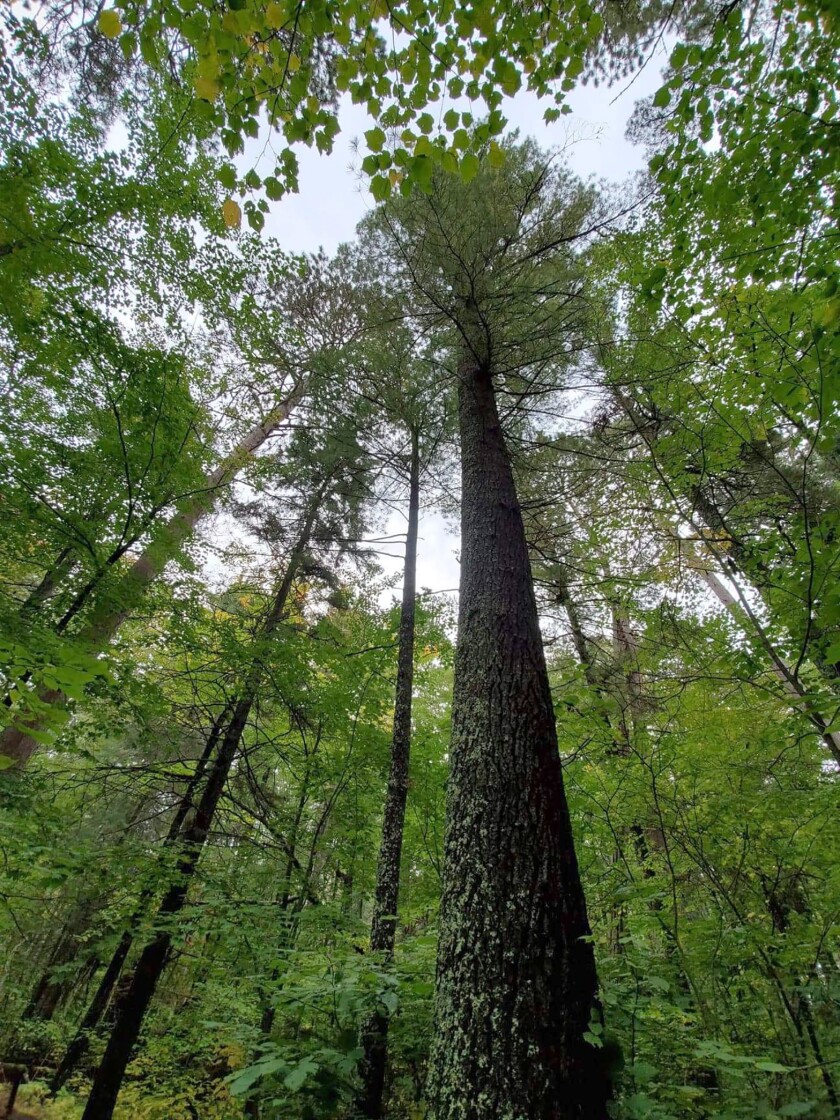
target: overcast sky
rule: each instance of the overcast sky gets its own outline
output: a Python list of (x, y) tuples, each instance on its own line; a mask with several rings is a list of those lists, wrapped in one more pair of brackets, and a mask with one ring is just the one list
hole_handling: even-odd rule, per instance
[[(616, 183), (644, 167), (644, 154), (625, 139), (625, 129), (637, 100), (653, 93), (661, 83), (660, 72), (668, 56), (664, 45), (634, 80), (626, 79), (612, 87), (580, 86), (568, 95), (572, 113), (547, 126), (542, 114), (549, 103), (523, 91), (501, 106), (511, 129), (518, 128), (522, 136), (531, 135), (545, 148), (565, 147), (569, 161), (579, 175)], [(357, 223), (373, 205), (357, 170), (366, 149), (362, 133), (373, 125), (364, 108), (345, 101), (340, 108), (341, 131), (330, 156), (321, 156), (316, 151), (300, 147), (295, 149), (300, 163), (299, 193), (273, 203), (264, 228), (289, 252), (313, 252), (322, 247), (331, 254), (341, 242), (351, 240)], [(439, 591), (458, 588), (458, 530), (446, 524), (440, 515), (429, 512), (421, 518), (418, 554), (418, 587)], [(268, 175), (274, 161), (269, 142), (263, 138), (250, 144), (242, 162)], [(402, 549), (398, 542), (393, 547), (393, 560), (381, 559), (388, 572), (402, 568)], [(405, 519), (395, 515), (388, 524), (388, 533), (399, 534), (405, 532)], [(354, 153), (353, 139), (360, 139), (361, 155)]]

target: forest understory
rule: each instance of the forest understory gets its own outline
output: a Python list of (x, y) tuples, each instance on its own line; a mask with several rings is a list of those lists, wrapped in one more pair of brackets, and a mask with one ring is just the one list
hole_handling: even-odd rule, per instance
[[(0, 1117), (18, 1120), (840, 1120), (840, 243), (840, 8), (835, 0), (563, 0), (553, 5), (493, 0), (23, 0), (0, 12)], [(576, 169), (573, 96), (606, 88), (626, 106), (627, 136), (644, 167), (604, 180)], [(326, 241), (329, 217), (304, 175), (310, 150), (319, 153), (339, 210), (361, 190), (365, 215), (341, 244), (294, 253), (274, 232), (295, 195)], [(348, 174), (336, 165), (350, 113), (366, 114)], [(528, 135), (507, 117), (537, 111)]]

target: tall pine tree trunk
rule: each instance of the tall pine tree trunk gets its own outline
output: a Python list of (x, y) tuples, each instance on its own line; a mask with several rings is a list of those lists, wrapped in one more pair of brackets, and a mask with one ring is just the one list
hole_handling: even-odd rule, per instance
[(462, 538), (459, 628), (455, 667), (451, 761), (437, 973), (436, 1022), (430, 1073), (431, 1116), (446, 1120), (605, 1120), (608, 1082), (583, 1035), (597, 1006), (595, 965), (585, 905), (562, 778), (553, 708), (537, 613), (525, 536), (509, 457), (500, 426), (490, 367), (465, 346), (458, 370), (462, 474)]
[[(416, 580), (420, 460), (418, 432), (412, 428), (408, 521), (399, 635), (398, 663), (391, 751), (391, 765), (384, 808), (382, 835), (377, 868), (377, 879), (370, 939), (371, 950), (380, 953), (389, 961), (394, 950), (404, 824), (409, 778), (416, 600)], [(381, 1116), (387, 1057), (388, 1017), (379, 1011), (363, 1024), (360, 1041), (364, 1053), (360, 1065), (362, 1086), (356, 1104), (359, 1115), (377, 1120)]]

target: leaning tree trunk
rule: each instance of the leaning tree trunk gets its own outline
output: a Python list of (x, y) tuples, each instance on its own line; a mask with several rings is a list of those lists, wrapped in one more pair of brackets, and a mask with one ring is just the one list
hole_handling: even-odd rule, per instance
[(237, 702), (191, 826), (183, 834), (184, 851), (178, 865), (178, 876), (159, 906), (155, 923), (159, 931), (144, 947), (136, 964), (125, 997), (120, 1003), (113, 1029), (102, 1060), (95, 1074), (82, 1120), (110, 1120), (132, 1050), (139, 1035), (143, 1020), (169, 956), (172, 939), (172, 920), (184, 907), (189, 886), (194, 874), (254, 700), (252, 692)]
[[(181, 502), (177, 510), (159, 533), (124, 574), (115, 592), (99, 605), (78, 636), (79, 643), (96, 652), (105, 649), (149, 587), (159, 576), (181, 546), (193, 533), (201, 519), (211, 511), (220, 489), (232, 480), (244, 465), (288, 417), (305, 393), (306, 384), (302, 380), (291, 394), (248, 432), (216, 469), (208, 474), (201, 489)], [(47, 726), (47, 719), (42, 715), (23, 723), (20, 727), (8, 726), (0, 736), (0, 754), (7, 756), (15, 767), (24, 767), (38, 748), (37, 734)], [(60, 690), (45, 688), (39, 691), (39, 700), (49, 708), (59, 708), (67, 700)], [(93, 582), (86, 586), (84, 602), (76, 600), (73, 613), (78, 613), (97, 584)]]
[[(126, 1068), (139, 1035), (144, 1018), (170, 955), (174, 919), (185, 906), (188, 891), (256, 697), (262, 677), (261, 652), (256, 650), (242, 695), (235, 703), (191, 825), (182, 834), (183, 853), (179, 861), (177, 877), (159, 905), (155, 923), (159, 931), (144, 947), (136, 964), (125, 997), (120, 1000), (113, 1029), (94, 1079), (82, 1120), (111, 1120)], [(301, 533), (260, 635), (260, 642), (270, 639), (284, 615), (286, 603), (309, 540), (325, 489), (324, 484), (313, 500)]]
[[(370, 940), (371, 950), (382, 954), (387, 962), (392, 956), (394, 950), (402, 848), (409, 775), (416, 602), (416, 577), (419, 500), (420, 455), (417, 430), (413, 428), (409, 488), (409, 504), (403, 588), (399, 633), (398, 663), (391, 751), (391, 765), (384, 808), (381, 844), (378, 859), (376, 888)], [(360, 1064), (361, 1090), (355, 1103), (360, 1116), (377, 1120), (381, 1116), (387, 1057), (388, 1018), (383, 1012), (376, 1012), (363, 1024), (360, 1041), (364, 1053)]]
[(593, 1014), (598, 1014), (594, 955), (562, 777), (555, 722), (524, 531), (510, 461), (500, 424), (489, 365), (465, 348), (458, 370), (462, 474), (462, 536), (459, 629), (456, 652), (451, 763), (437, 970), (436, 1019), (430, 1070), (431, 1116), (441, 1120), (604, 1120), (609, 1089), (593, 1048), (583, 1039)]
[[(75, 1034), (71, 1040), (50, 1082), (50, 1095), (56, 1095), (77, 1066), (89, 1047), (91, 1033), (96, 1029), (110, 1002), (133, 944), (135, 936), (153, 892), (147, 889), (140, 897), (137, 906), (112, 955)], [(230, 705), (226, 706), (214, 723), (198, 761), (171, 822), (163, 846), (168, 849), (178, 841), (184, 822), (194, 803), (196, 793), (201, 784), (213, 753), (219, 740)]]
[(731, 572), (728, 576), (730, 584), (737, 592), (737, 598), (706, 562), (699, 557), (692, 540), (676, 536), (674, 539), (681, 553), (686, 555), (690, 565), (748, 637), (755, 636), (768, 657), (774, 674), (780, 682), (784, 693), (792, 708), (800, 712), (813, 726), (838, 765), (840, 765), (840, 732), (830, 726), (831, 720), (816, 705), (806, 686), (796, 672), (779, 652), (760, 620), (753, 611), (746, 596)]

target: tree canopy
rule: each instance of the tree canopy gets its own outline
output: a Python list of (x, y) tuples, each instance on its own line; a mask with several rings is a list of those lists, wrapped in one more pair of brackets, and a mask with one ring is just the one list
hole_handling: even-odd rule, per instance
[[(840, 427), (840, 291), (838, 287), (838, 12), (822, 0), (713, 4), (385, 0), (151, 0), (7, 5), (0, 17), (0, 863), (0, 1107), (11, 1120), (705, 1120), (840, 1118)], [(658, 91), (636, 103), (627, 129), (647, 168), (616, 186), (576, 173), (567, 152), (507, 128), (507, 105), (523, 91), (540, 97), (546, 124), (568, 112), (571, 90), (619, 81), (628, 99), (638, 72), (666, 58)], [(295, 254), (265, 230), (266, 218), (298, 184), (300, 145), (331, 152), (348, 101), (366, 112), (356, 171), (371, 204), (349, 243)], [(444, 533), (459, 534), (460, 587), (425, 586)]]

